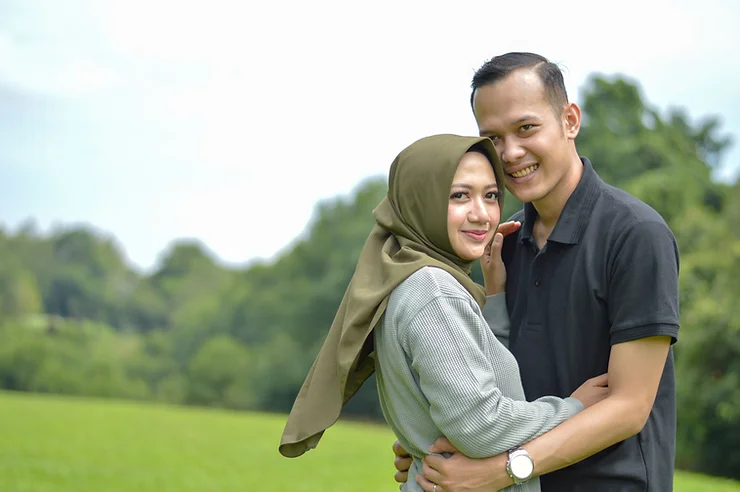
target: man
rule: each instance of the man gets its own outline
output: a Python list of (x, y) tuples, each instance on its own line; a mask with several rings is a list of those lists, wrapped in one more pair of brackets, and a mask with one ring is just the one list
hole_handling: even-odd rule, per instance
[[(521, 229), (505, 238), (501, 253), (507, 271), (506, 292), (511, 325), (510, 346), (519, 363), (527, 400), (546, 395), (566, 396), (586, 380), (608, 371), (609, 396), (551, 431), (508, 453), (478, 461), (456, 453), (447, 459), (429, 454), (424, 462), (424, 476), (418, 479), (425, 491), (496, 490), (540, 474), (542, 491), (672, 491), (675, 448), (675, 386), (672, 347), (678, 336), (678, 252), (674, 237), (662, 218), (646, 204), (600, 180), (589, 161), (579, 156), (574, 143), (582, 121), (579, 107), (568, 100), (560, 69), (543, 57), (532, 53), (508, 53), (486, 62), (473, 77), (471, 103), (481, 136), (492, 138), (503, 164), (507, 189), (526, 205), (510, 220), (521, 221)], [(403, 481), (408, 462), (398, 443), (394, 444), (398, 481)], [(443, 438), (429, 450), (436, 453), (457, 451)]]

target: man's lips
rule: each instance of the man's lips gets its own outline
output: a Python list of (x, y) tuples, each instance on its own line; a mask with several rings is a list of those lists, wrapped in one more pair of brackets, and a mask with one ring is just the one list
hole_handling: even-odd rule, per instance
[(510, 166), (504, 166), (504, 172), (507, 174), (512, 174), (526, 169), (532, 166), (538, 165), (538, 162), (527, 162), (516, 165)]
[(483, 230), (472, 230), (470, 231), (461, 231), (465, 234), (477, 241), (482, 241), (486, 239), (488, 232), (489, 231)]
[(506, 170), (508, 177), (516, 182), (525, 181), (533, 175), (539, 168), (539, 164), (535, 163), (531, 163), (529, 164), (525, 164), (513, 167)]

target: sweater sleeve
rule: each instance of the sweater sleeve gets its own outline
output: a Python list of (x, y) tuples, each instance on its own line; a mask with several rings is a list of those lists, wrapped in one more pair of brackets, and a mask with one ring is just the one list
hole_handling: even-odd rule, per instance
[(510, 320), (506, 303), (506, 293), (494, 294), (496, 295), (487, 296), (485, 305), (482, 310), (483, 316), (496, 338), (508, 349), (510, 337)]
[(548, 395), (532, 402), (514, 400), (503, 396), (496, 382), (505, 378), (519, 378), (514, 357), (492, 360), (486, 355), (485, 344), (490, 343), (488, 327), (464, 298), (440, 296), (433, 299), (413, 316), (400, 335), (400, 341), (410, 358), (413, 369), (417, 372), (421, 389), (430, 404), (431, 417), (442, 433), (464, 454), (473, 458), (492, 456), (529, 441), (584, 409), (581, 402), (573, 398), (562, 399)]

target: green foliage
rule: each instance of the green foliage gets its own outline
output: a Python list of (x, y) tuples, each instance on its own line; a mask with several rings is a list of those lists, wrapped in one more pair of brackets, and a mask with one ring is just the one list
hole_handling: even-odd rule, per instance
[[(387, 191), (384, 177), (362, 182), (351, 195), (320, 203), (306, 232), (270, 262), (230, 270), (218, 265), (200, 242), (176, 241), (165, 251), (155, 272), (145, 276), (129, 268), (115, 240), (84, 227), (59, 229), (43, 236), (30, 221), (13, 233), (0, 229), (0, 388), (77, 395), (155, 400), (172, 403), (288, 412), (333, 319), (361, 249), (374, 222), (372, 212)], [(626, 79), (593, 76), (582, 90), (583, 123), (577, 142), (580, 154), (589, 157), (602, 178), (646, 201), (666, 219), (676, 236), (681, 253), (680, 293), (682, 328), (675, 348), (678, 379), (678, 462), (681, 467), (740, 478), (740, 318), (733, 306), (740, 294), (740, 182), (728, 186), (710, 179), (730, 141), (713, 117), (694, 122), (679, 108), (661, 112), (647, 104), (637, 84)], [(381, 414), (372, 378), (348, 404), (344, 414), (379, 420)], [(501, 218), (506, 219), (522, 206), (509, 194)], [(476, 267), (473, 278), (483, 281)]]
[(251, 406), (253, 393), (252, 389), (250, 355), (248, 350), (240, 343), (227, 335), (219, 335), (206, 341), (189, 364), (190, 396), (189, 400), (196, 404), (209, 405), (225, 405), (235, 408), (247, 408)]

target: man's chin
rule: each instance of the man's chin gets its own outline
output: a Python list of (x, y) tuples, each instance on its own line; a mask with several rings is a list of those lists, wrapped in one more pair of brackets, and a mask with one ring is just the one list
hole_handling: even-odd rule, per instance
[(519, 186), (514, 185), (514, 186), (507, 187), (507, 191), (512, 195), (519, 201), (523, 203), (536, 202), (542, 199), (544, 195), (539, 189), (533, 186), (530, 187), (521, 185)]

